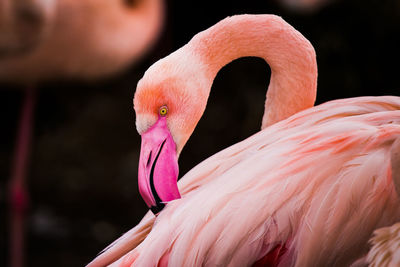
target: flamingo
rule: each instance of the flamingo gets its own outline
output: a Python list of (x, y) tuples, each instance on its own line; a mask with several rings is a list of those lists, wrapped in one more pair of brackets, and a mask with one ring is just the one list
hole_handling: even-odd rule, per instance
[(51, 25), (47, 25), (47, 33), (30, 53), (22, 53), (0, 58), (0, 81), (23, 84), (33, 84), (39, 81), (60, 78), (76, 78), (89, 80), (115, 73), (127, 67), (133, 62), (137, 61), (149, 48), (158, 35), (163, 21), (163, 2), (159, 0), (134, 1), (130, 0), (108, 1), (87, 0), (83, 1), (59, 0), (55, 4), (51, 1), (42, 1), (56, 6)]
[(68, 0), (22, 0), (16, 1), (0, 0), (0, 77), (0, 81), (26, 86), (25, 97), (21, 110), (20, 120), (9, 187), (10, 209), (10, 266), (23, 266), (24, 250), (23, 236), (24, 218), (28, 201), (28, 193), (26, 189), (26, 181), (36, 93), (34, 85), (41, 81), (60, 78), (92, 80), (115, 74), (137, 61), (147, 52), (158, 36), (163, 23), (164, 11), (164, 4), (162, 0), (145, 0), (141, 1), (125, 0), (112, 1), (86, 0), (82, 1)]
[[(400, 138), (400, 98), (395, 96), (364, 97), (335, 100), (313, 107), (316, 95), (317, 69), (315, 52), (310, 42), (280, 17), (273, 15), (236, 15), (225, 19), (208, 29), (195, 35), (186, 45), (151, 66), (138, 83), (134, 99), (137, 129), (142, 139), (138, 179), (141, 195), (150, 210), (140, 223), (109, 246), (86, 266), (348, 266), (367, 253), (369, 237), (375, 229), (392, 224), (400, 218), (399, 200), (391, 177), (399, 167), (390, 162), (391, 150), (400, 151), (393, 143)], [(262, 57), (271, 66), (271, 78), (267, 93), (261, 131), (213, 155), (192, 169), (177, 182), (179, 155), (205, 109), (213, 79), (221, 68), (233, 60), (245, 56)]]
[(0, 57), (28, 51), (34, 48), (47, 34), (54, 18), (56, 0), (38, 0), (34, 1), (30, 0), (20, 0), (16, 1), (6, 0), (0, 0)]

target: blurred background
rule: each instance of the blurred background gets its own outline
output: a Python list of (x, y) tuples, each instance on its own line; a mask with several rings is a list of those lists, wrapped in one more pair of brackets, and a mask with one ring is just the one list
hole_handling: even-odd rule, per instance
[[(147, 211), (146, 205), (139, 195), (137, 185), (137, 165), (139, 158), (140, 138), (135, 129), (135, 115), (131, 104), (137, 82), (151, 64), (187, 43), (192, 36), (230, 15), (248, 13), (270, 13), (280, 15), (310, 40), (316, 50), (319, 69), (317, 104), (334, 99), (370, 95), (400, 95), (400, 81), (398, 73), (400, 22), (400, 1), (394, 0), (308, 0), (220, 1), (211, 0), (195, 1), (169, 0), (164, 2), (159, 29), (154, 32), (154, 37), (137, 56), (129, 55), (124, 63), (117, 66), (112, 70), (92, 76), (88, 79), (78, 74), (65, 75), (44, 71), (39, 78), (23, 79), (30, 74), (17, 70), (12, 74), (0, 76), (0, 219), (0, 266), (9, 266), (9, 248), (10, 228), (8, 194), (14, 150), (21, 107), (27, 86), (36, 87), (36, 104), (31, 149), (31, 157), (28, 167), (26, 185), (29, 192), (29, 205), (26, 212), (25, 239), (25, 266), (83, 266), (108, 244), (138, 223)], [(270, 72), (268, 65), (259, 58), (244, 58), (235, 61), (223, 68), (215, 79), (206, 111), (180, 157), (180, 177), (202, 160), (222, 149), (239, 141), (259, 131)], [(112, 0), (133, 9), (138, 8), (145, 0)], [(5, 56), (0, 53), (0, 73), (6, 73), (7, 64), (2, 64), (3, 58), (14, 56), (15, 51)], [(144, 32), (149, 24), (142, 23), (140, 29)], [(104, 29), (105, 38), (112, 40)], [(90, 63), (83, 68), (91, 68)]]

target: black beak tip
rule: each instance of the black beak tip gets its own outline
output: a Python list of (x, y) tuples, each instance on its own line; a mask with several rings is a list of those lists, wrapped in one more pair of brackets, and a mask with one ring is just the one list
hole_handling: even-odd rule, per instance
[(166, 206), (164, 205), (166, 204), (162, 203), (157, 202), (157, 206), (154, 206), (150, 207), (150, 209), (153, 213), (153, 214), (157, 216), (160, 211), (161, 213), (162, 209)]

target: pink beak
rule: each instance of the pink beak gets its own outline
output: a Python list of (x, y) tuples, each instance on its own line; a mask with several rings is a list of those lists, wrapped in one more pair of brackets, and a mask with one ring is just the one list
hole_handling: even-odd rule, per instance
[(138, 179), (140, 193), (147, 205), (152, 211), (155, 214), (159, 213), (164, 207), (167, 202), (177, 199), (181, 197), (177, 185), (177, 181), (179, 170), (177, 161), (176, 146), (171, 134), (167, 126), (166, 117), (162, 117), (160, 116), (158, 120), (151, 128), (141, 135), (142, 139), (141, 150), (139, 162)]

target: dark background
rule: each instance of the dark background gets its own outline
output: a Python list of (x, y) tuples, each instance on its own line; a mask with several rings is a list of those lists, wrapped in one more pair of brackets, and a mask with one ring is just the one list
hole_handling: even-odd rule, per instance
[[(398, 72), (400, 24), (400, 1), (364, 1), (336, 0), (313, 12), (296, 12), (285, 9), (272, 0), (254, 1), (218, 1), (214, 0), (188, 1), (167, 1), (167, 16), (164, 30), (157, 44), (143, 60), (121, 74), (92, 83), (77, 81), (54, 81), (41, 84), (38, 88), (39, 95), (35, 118), (35, 125), (29, 176), (30, 203), (27, 220), (27, 266), (84, 266), (103, 248), (123, 233), (138, 223), (147, 210), (137, 190), (137, 163), (139, 158), (140, 138), (135, 129), (135, 116), (132, 106), (132, 99), (137, 82), (150, 65), (188, 42), (194, 34), (209, 27), (229, 15), (248, 13), (271, 13), (280, 15), (308, 38), (315, 47), (319, 68), (317, 104), (334, 99), (370, 95), (399, 95), (400, 82)], [(259, 130), (270, 72), (266, 63), (262, 59), (245, 58), (235, 61), (222, 69), (215, 80), (206, 112), (180, 156), (180, 176), (204, 159), (218, 151), (247, 137)], [(23, 94), (19, 88), (9, 85), (1, 85), (0, 96), (0, 181), (1, 233), (0, 237), (1, 265), (6, 267), (8, 230), (6, 193), (16, 132), (18, 116)]]

